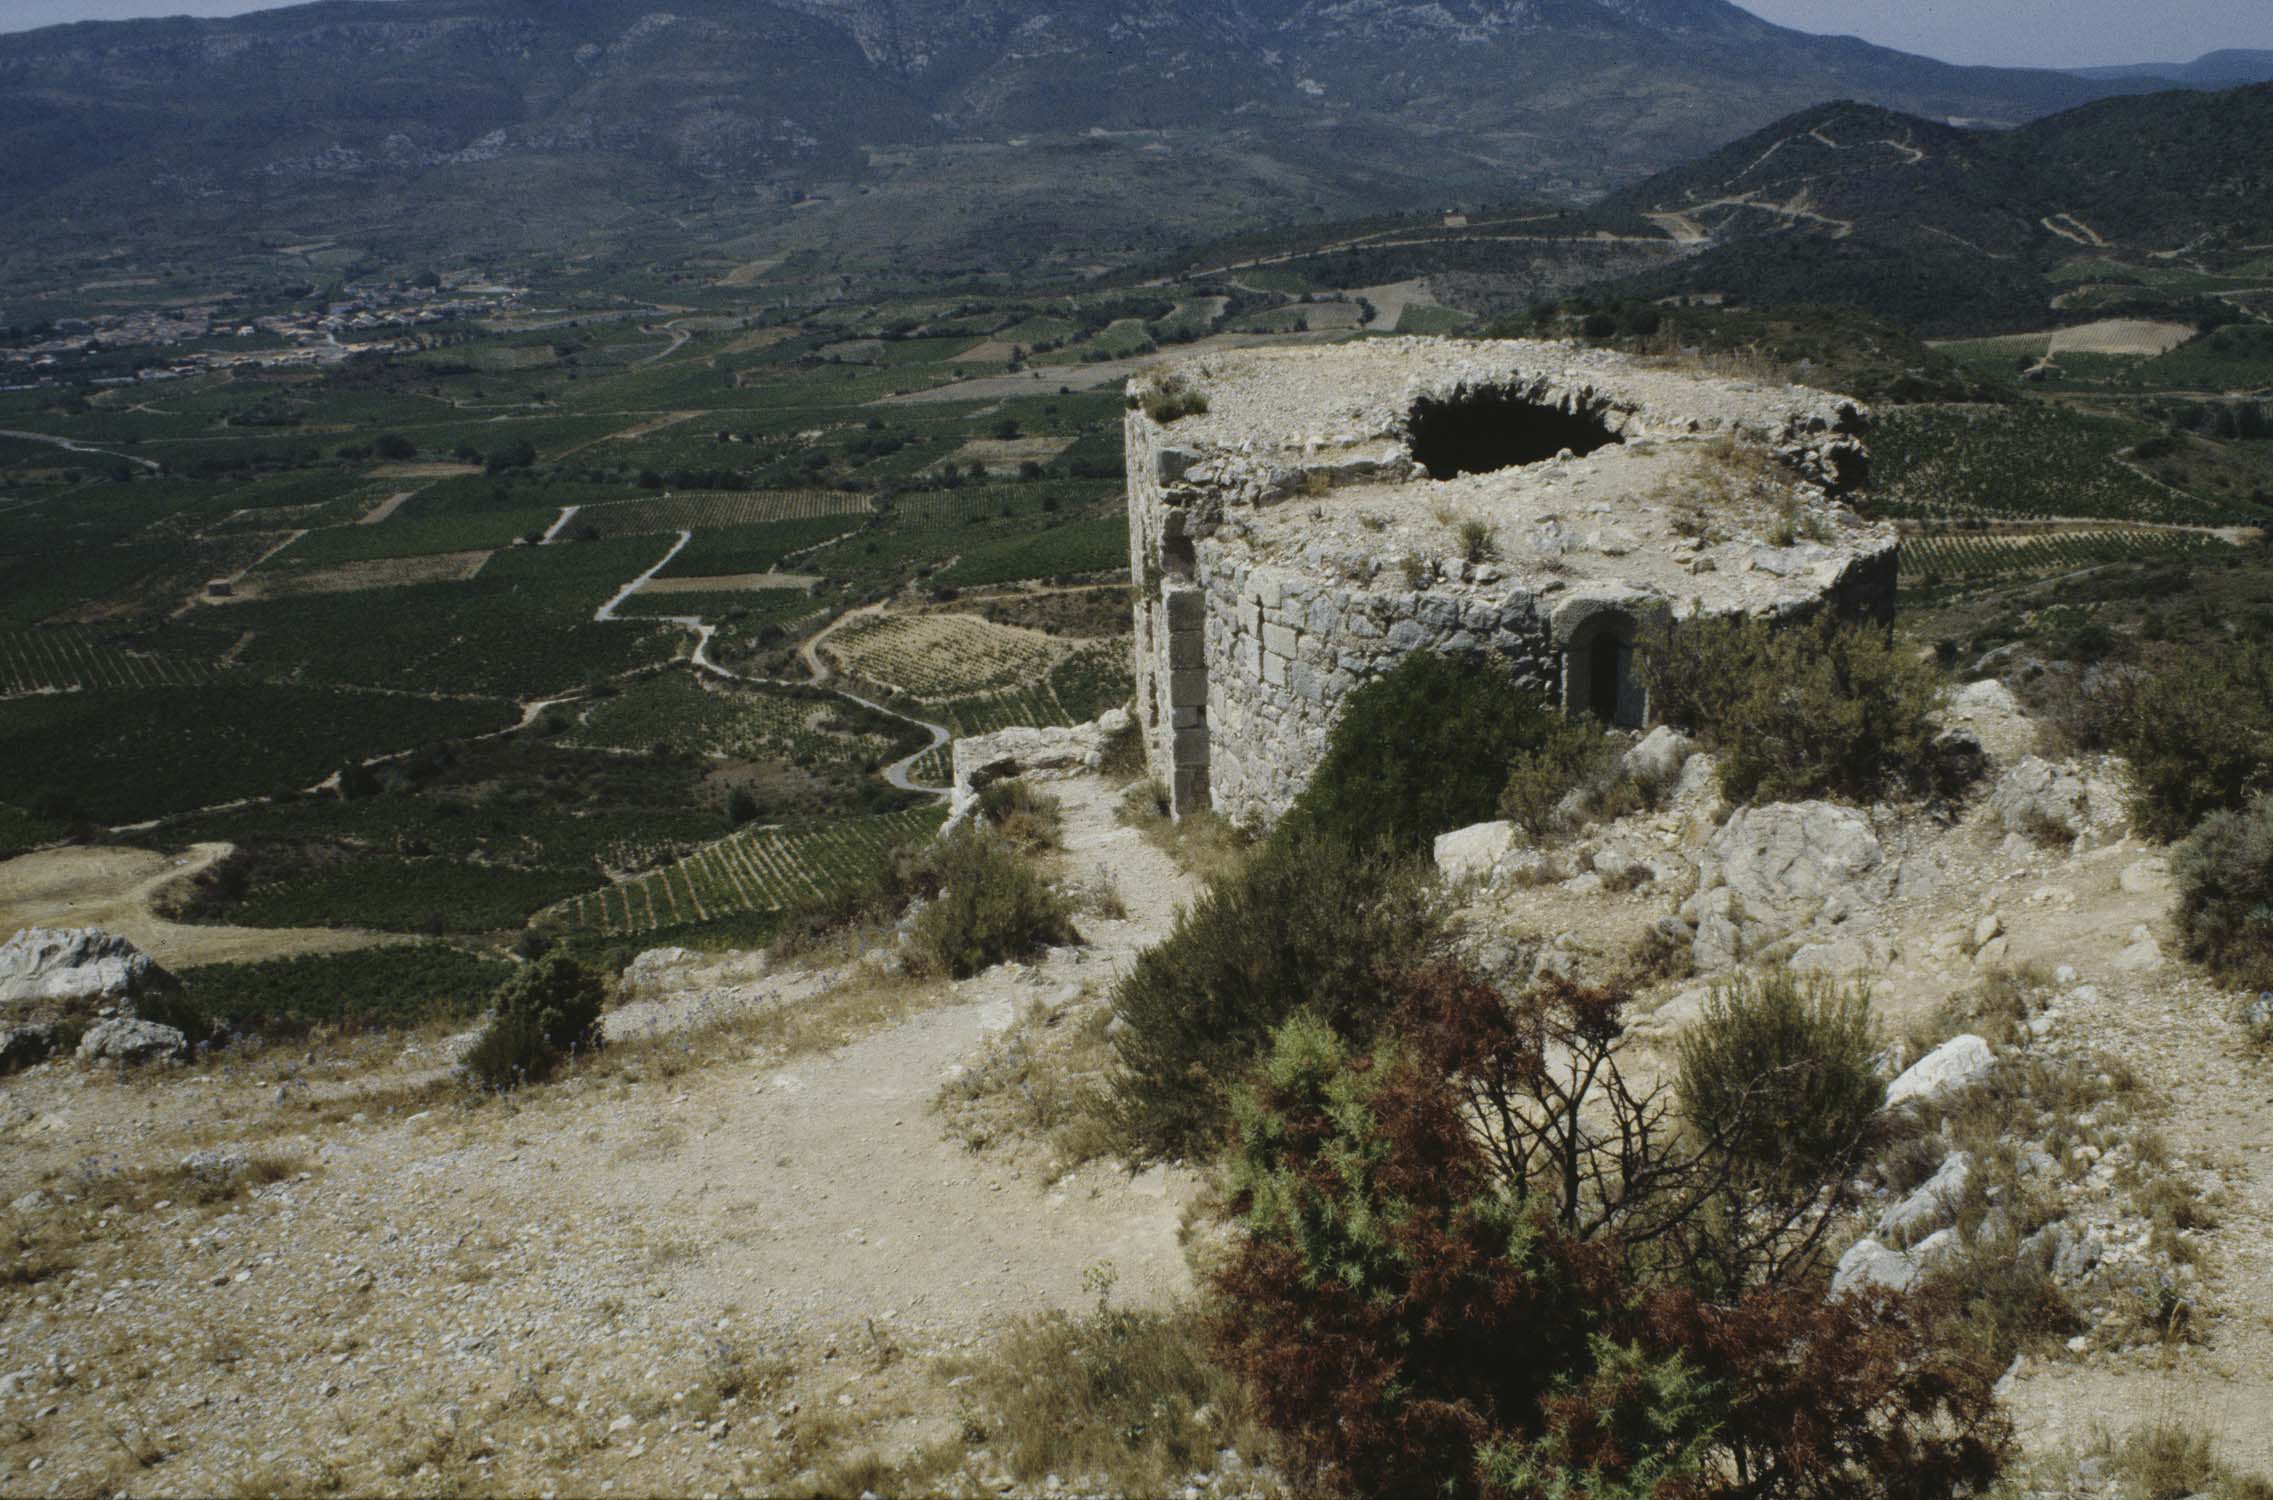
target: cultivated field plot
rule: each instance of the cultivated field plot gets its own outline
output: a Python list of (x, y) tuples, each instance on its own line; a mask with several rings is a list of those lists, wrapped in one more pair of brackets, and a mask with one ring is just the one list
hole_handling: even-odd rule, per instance
[(899, 695), (931, 700), (993, 692), (1022, 683), (1040, 682), (1068, 652), (1064, 643), (1040, 634), (993, 623), (976, 616), (959, 614), (883, 615), (860, 618), (831, 635), (821, 647), (846, 673)]
[(2230, 544), (2203, 532), (2132, 529), (2093, 529), (2034, 535), (1943, 535), (1904, 538), (1900, 555), (1900, 579), (1903, 586), (1931, 588), (1953, 582), (1982, 582), (2010, 578), (2042, 578), (2108, 563), (2176, 558), (2228, 548)]
[(653, 531), (692, 531), (707, 526), (753, 526), (769, 521), (809, 521), (824, 516), (866, 516), (876, 512), (875, 498), (845, 490), (716, 490), (654, 497), (650, 500), (611, 500), (577, 510), (574, 524), (596, 526), (602, 536), (634, 536)]
[(574, 898), (538, 915), (537, 926), (622, 936), (708, 921), (736, 913), (769, 911), (865, 877), (878, 867), (886, 851), (897, 844), (930, 838), (944, 820), (944, 808), (924, 807), (876, 816), (812, 825), (745, 830), (706, 846), (674, 865)]
[(2073, 518), (2213, 524), (2261, 521), (2262, 515), (2172, 489), (2135, 470), (2124, 461), (2138, 444), (2155, 437), (2160, 430), (2139, 422), (2039, 403), (2005, 407), (1928, 405), (1892, 408), (1881, 415), (1871, 442), (1876, 511), (1895, 517)]
[(700, 682), (689, 672), (675, 671), (648, 678), (587, 710), (574, 728), (561, 738), (564, 745), (644, 751), (659, 742), (683, 753), (747, 760), (779, 759), (804, 767), (837, 764), (862, 768), (883, 758), (892, 743), (883, 735), (859, 732), (844, 720), (842, 702), (835, 697), (716, 687)]
[(237, 581), (230, 597), (205, 596), (200, 602), (219, 607), (260, 600), (344, 593), (436, 583), (468, 581), (476, 577), (493, 554), (489, 549), (402, 557), (385, 557), (297, 571), (261, 567)]
[(2190, 324), (2129, 319), (2111, 319), (2057, 331), (2050, 336), (2049, 351), (2055, 356), (2069, 352), (2117, 355), (2151, 356), (2166, 353), (2193, 338), (2196, 331)]
[(0, 632), (0, 699), (33, 694), (63, 693), (99, 689), (132, 689), (163, 686), (196, 686), (212, 679), (212, 668), (205, 662), (166, 654), (134, 652), (106, 640), (100, 633), (83, 627), (62, 627), (36, 630)]

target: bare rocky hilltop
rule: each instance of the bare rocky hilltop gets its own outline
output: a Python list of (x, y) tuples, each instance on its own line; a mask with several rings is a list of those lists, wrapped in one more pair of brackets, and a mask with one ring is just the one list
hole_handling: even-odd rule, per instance
[[(59, 1056), (0, 1083), (7, 1269), (0, 1300), (0, 1488), (8, 1492), (851, 1493), (900, 1485), (962, 1494), (1112, 1489), (1112, 1475), (1026, 1473), (974, 1398), (1021, 1316), (1047, 1307), (1166, 1307), (1189, 1293), (1203, 1182), (1179, 1166), (1128, 1174), (1068, 1132), (1071, 1093), (1109, 1054), (1111, 984), (1197, 888), (1160, 840), (1126, 821), (1123, 789), (1096, 770), (1098, 733), (1025, 731), (960, 747), (961, 782), (1037, 780), (1063, 804), (1056, 878), (1087, 894), (1079, 941), (955, 984), (902, 976), (890, 949), (798, 963), (659, 950), (631, 965), (607, 1021), (610, 1046), (554, 1086), (497, 1099), (450, 1081), (462, 1036), (335, 1038), (137, 1066)], [(1660, 786), (1656, 802), (1544, 847), (1497, 823), (1438, 840), (1470, 961), (1511, 983), (1552, 972), (1639, 983), (1638, 1055), (1664, 1055), (1728, 973), (1771, 965), (1871, 979), (1895, 1094), (1944, 1101), (1996, 1086), (2037, 1101), (1983, 1131), (1967, 1126), (1849, 1228), (1841, 1279), (1905, 1283), (2000, 1232), (1993, 1216), (2027, 1201), (2044, 1220), (2027, 1238), (2081, 1315), (2067, 1342), (2016, 1361), (2002, 1388), (2020, 1424), (2035, 1494), (2103, 1493), (2104, 1449), (2131, 1428), (2177, 1414), (2207, 1430), (2226, 1464), (2273, 1470), (2273, 1093), (2235, 1002), (2169, 955), (2167, 854), (2129, 831), (2111, 761), (2040, 756), (2035, 725), (1995, 681), (1960, 693), (1946, 716), (1988, 759), (1983, 784), (1953, 821), (1891, 806), (1724, 805), (1710, 760), (1667, 729), (1628, 739), (1625, 769)], [(1275, 1493), (1280, 1483), (1225, 1429), (1165, 1493)], [(124, 953), (88, 938), (77, 968), (118, 978)]]

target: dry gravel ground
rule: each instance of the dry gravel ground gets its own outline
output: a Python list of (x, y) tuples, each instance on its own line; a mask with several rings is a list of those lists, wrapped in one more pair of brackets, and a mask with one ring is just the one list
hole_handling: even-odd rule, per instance
[[(761, 1493), (832, 1485), (830, 1465), (873, 1448), (902, 1453), (955, 1435), (952, 1357), (982, 1346), (1015, 1313), (1085, 1303), (1084, 1273), (1109, 1261), (1122, 1303), (1159, 1304), (1188, 1288), (1178, 1229), (1192, 1180), (1161, 1168), (1136, 1177), (1100, 1164), (1048, 1183), (951, 1142), (930, 1107), (943, 1084), (1026, 1004), (1101, 985), (1164, 926), (1187, 884), (1166, 856), (1114, 821), (1106, 788), (1083, 782), (1067, 794), (1068, 873), (1118, 885), (1130, 917), (1084, 920), (1090, 943), (953, 986), (915, 987), (850, 970), (786, 979), (694, 970), (615, 1018), (626, 1044), (563, 1083), (506, 1101), (471, 1102), (439, 1071), (451, 1041), (434, 1037), (220, 1060), (194, 1070), (126, 1079), (49, 1065), (0, 1085), (7, 1259), (48, 1254), (70, 1266), (33, 1282), (0, 1280), (0, 1493), (77, 1494), (119, 1488), (184, 1495), (266, 1490)], [(779, 1005), (827, 1010), (857, 1035), (830, 1050), (789, 1052), (797, 1034), (747, 1024)], [(209, 1204), (176, 1165), (200, 1148), (252, 1157), (248, 1184)]]
[[(190, 1070), (127, 1079), (51, 1065), (0, 1083), (0, 1406), (0, 1494), (224, 1492), (856, 1493), (879, 1472), (864, 1460), (945, 1452), (930, 1468), (968, 1491), (999, 1487), (985, 1453), (966, 1456), (958, 1416), (960, 1371), (1020, 1312), (1086, 1303), (1085, 1273), (1110, 1261), (1121, 1302), (1160, 1305), (1189, 1290), (1179, 1232), (1199, 1185), (1181, 1170), (1134, 1176), (1096, 1162), (1061, 1177), (1031, 1142), (970, 1152), (934, 1101), (1023, 1012), (1082, 1012), (1137, 950), (1163, 932), (1192, 885), (1163, 852), (1115, 821), (1109, 788), (1064, 783), (1066, 875), (1116, 887), (1127, 917), (1081, 919), (1088, 943), (950, 987), (881, 979), (854, 962), (774, 975), (748, 963), (692, 963), (643, 982), (611, 1018), (612, 1047), (597, 1064), (511, 1101), (471, 1101), (447, 1080), (453, 1038), (396, 1036), (221, 1058)], [(2081, 855), (1998, 843), (1972, 819), (1883, 830), (1892, 853), (1944, 872), (1924, 897), (1883, 913), (1897, 951), (1878, 987), (1885, 1020), (1900, 1030), (1979, 977), (1945, 934), (1998, 910), (2014, 963), (2071, 964), (2050, 1037), (2127, 1061), (2175, 1160), (2209, 1166), (2223, 1183), (2202, 1248), (2199, 1341), (2033, 1356), (2014, 1380), (2010, 1398), (2030, 1454), (2050, 1460), (2159, 1419), (2206, 1428), (2229, 1465), (2273, 1474), (2273, 1060), (2248, 1049), (2226, 995), (2174, 961), (2136, 969), (2135, 926), (2168, 935), (2157, 850), (2128, 841)], [(1585, 898), (1549, 885), (1494, 898), (1506, 931), (1581, 932), (1573, 951), (1601, 960), (1680, 899), (1676, 888)], [(1684, 835), (1643, 818), (1626, 833), (1671, 852)], [(181, 1170), (200, 1149), (245, 1156), (242, 1169)], [(1664, 1037), (1686, 1002), (1672, 1000), (1644, 1030)]]

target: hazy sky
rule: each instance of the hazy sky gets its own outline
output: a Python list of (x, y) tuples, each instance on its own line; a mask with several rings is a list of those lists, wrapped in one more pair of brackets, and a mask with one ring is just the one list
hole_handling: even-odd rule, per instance
[[(2222, 47), (2273, 48), (2273, 9), (2263, 0), (1738, 0), (1771, 21), (1809, 31), (1857, 35), (1874, 42), (1956, 62), (2059, 67), (2154, 61), (2180, 62)], [(290, 0), (0, 0), (0, 32), (77, 20), (177, 14), (228, 15), (272, 7)]]

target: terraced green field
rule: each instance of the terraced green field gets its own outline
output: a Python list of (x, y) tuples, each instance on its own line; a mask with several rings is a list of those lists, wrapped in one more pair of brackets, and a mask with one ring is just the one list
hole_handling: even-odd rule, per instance
[(750, 829), (720, 840), (665, 868), (567, 901), (537, 916), (538, 926), (568, 933), (590, 932), (615, 938), (704, 922), (741, 913), (772, 911), (864, 876), (879, 867), (887, 850), (900, 843), (930, 838), (944, 820), (944, 808), (924, 807), (882, 816), (807, 826)]
[(1902, 406), (1882, 413), (1871, 441), (1874, 510), (1886, 516), (1923, 519), (1962, 517), (2027, 519), (2057, 517), (2212, 524), (2259, 521), (2266, 513), (2207, 500), (2160, 484), (2129, 465), (2134, 450), (2159, 434), (2146, 423), (2035, 402), (2009, 406)]
[(1900, 572), (1902, 586), (1932, 589), (1950, 583), (1970, 583), (2017, 578), (2044, 578), (2108, 563), (2179, 558), (2232, 548), (2217, 537), (2199, 532), (2120, 529), (2063, 531), (2052, 535), (1991, 536), (1952, 534), (1905, 538), (1901, 547)]

